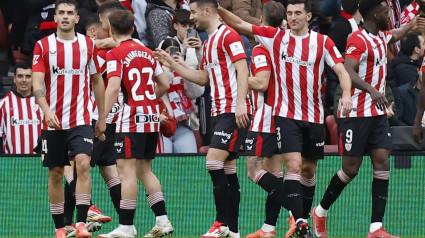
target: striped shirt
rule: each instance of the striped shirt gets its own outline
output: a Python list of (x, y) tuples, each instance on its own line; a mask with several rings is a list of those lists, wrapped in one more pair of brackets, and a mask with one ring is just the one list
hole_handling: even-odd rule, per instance
[[(100, 72), (97, 60), (97, 50), (93, 40), (81, 34), (77, 33), (73, 40), (64, 40), (52, 34), (38, 41), (35, 46), (32, 71), (45, 73), (45, 80), (44, 84), (46, 91), (46, 100), (51, 110), (55, 113), (59, 120), (60, 130), (69, 129), (81, 125), (91, 125), (92, 103), (90, 99), (90, 81), (89, 74), (95, 74)], [(42, 130), (56, 130), (53, 128), (49, 128), (46, 122), (43, 122)]]
[[(369, 33), (364, 29), (361, 29), (353, 33), (347, 44), (346, 55), (347, 58), (351, 58), (359, 62), (358, 74), (360, 78), (383, 94), (385, 94), (386, 79), (387, 71), (387, 45), (392, 37), (391, 32), (387, 31), (381, 31), (376, 35)], [(351, 92), (353, 105), (353, 109), (347, 117), (364, 117), (377, 116), (386, 114), (386, 111), (382, 111), (378, 109), (370, 94), (354, 87)], [(339, 119), (343, 117), (341, 110), (338, 114)]]
[(6, 154), (34, 154), (33, 148), (37, 145), (37, 140), (41, 132), (42, 114), (42, 110), (36, 102), (35, 97), (23, 97), (18, 93), (11, 91), (0, 102), (0, 135), (3, 140), (3, 149)]
[(277, 28), (269, 27), (262, 27), (253, 25), (253, 32), (257, 40), (266, 47), (269, 51), (274, 70), (274, 75), (279, 94), (276, 96), (274, 106), (274, 115), (292, 119), (324, 124), (324, 111), (320, 92), (322, 88), (322, 78), (324, 71), (324, 64), (326, 62), (331, 67), (338, 63), (342, 63), (344, 60), (331, 39), (327, 36), (311, 31), (305, 35), (301, 36), (294, 35), (288, 30), (281, 30)]

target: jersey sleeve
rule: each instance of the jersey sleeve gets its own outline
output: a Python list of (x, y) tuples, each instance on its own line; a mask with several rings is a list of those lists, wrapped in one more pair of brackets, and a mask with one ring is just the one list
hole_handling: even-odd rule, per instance
[(101, 70), (99, 64), (98, 57), (98, 52), (97, 48), (94, 44), (94, 41), (93, 43), (94, 47), (93, 52), (90, 59), (89, 64), (88, 66), (90, 75), (96, 74), (97, 73), (101, 73)]
[(154, 75), (157, 76), (163, 73), (164, 71), (162, 67), (162, 66), (159, 61), (156, 60), (155, 73)]
[(235, 62), (241, 59), (246, 59), (247, 57), (245, 52), (244, 45), (242, 39), (239, 34), (234, 31), (232, 31), (226, 35), (223, 42), (223, 46), (226, 50), (232, 62)]
[(279, 30), (278, 28), (275, 28), (267, 26), (262, 26), (252, 25), (252, 30), (256, 40), (257, 40), (268, 49), (272, 49), (273, 47), (273, 45), (274, 39)]
[(387, 45), (392, 38), (392, 34), (391, 31), (386, 31), (384, 32), (386, 41)]
[(5, 116), (4, 118), (5, 113), (4, 109), (5, 99), (6, 97), (0, 100), (0, 136), (1, 138), (6, 131), (6, 127), (5, 123), (6, 125)]
[(357, 35), (353, 36), (352, 36), (347, 43), (346, 52), (346, 53), (345, 57), (347, 58), (348, 57), (360, 62), (362, 55), (366, 50), (366, 46), (364, 41)]
[(325, 42), (325, 57), (327, 64), (331, 67), (332, 67), (336, 64), (345, 62), (344, 61), (344, 59), (339, 51), (330, 37), (326, 37)]
[(33, 53), (32, 67), (32, 71), (35, 72), (39, 72), (46, 73), (47, 71), (47, 70), (43, 53), (43, 47), (42, 49), (41, 41), (38, 41), (35, 46)]
[(109, 51), (106, 56), (107, 64), (107, 79), (109, 79), (111, 77), (116, 76), (122, 78), (122, 64), (118, 57), (115, 56), (114, 51)]
[(253, 50), (252, 54), (251, 63), (251, 69), (252, 75), (256, 75), (258, 72), (265, 71), (270, 71), (272, 70), (270, 58), (269, 53), (266, 48), (260, 47), (255, 47)]

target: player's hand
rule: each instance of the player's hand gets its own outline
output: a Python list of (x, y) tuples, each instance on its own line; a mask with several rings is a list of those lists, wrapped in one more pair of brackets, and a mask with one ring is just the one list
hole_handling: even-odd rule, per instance
[(188, 68), (189, 68), (189, 67), (182, 56), (183, 55), (179, 52), (177, 52), (177, 54), (172, 56), (172, 57), (176, 63), (178, 63)]
[(343, 110), (342, 113), (343, 116), (347, 116), (352, 110), (353, 107), (352, 102), (351, 94), (344, 94), (343, 92), (342, 96), (339, 101), (338, 110), (342, 109)]
[(418, 15), (414, 17), (411, 22), (412, 24), (412, 26), (410, 30), (412, 31), (418, 29), (423, 29), (425, 26), (425, 18), (422, 17)]
[(419, 143), (422, 143), (423, 135), (422, 127), (421, 122), (417, 123), (415, 122), (413, 126), (413, 136), (415, 141)]
[(391, 118), (395, 114), (393, 110), (394, 105), (394, 101), (390, 104), (391, 105), (387, 107), (387, 118)]
[(167, 67), (172, 68), (171, 65), (174, 61), (174, 60), (168, 53), (161, 49), (157, 48), (156, 48), (154, 52), (153, 50), (153, 54), (158, 61), (163, 65)]
[(246, 103), (237, 103), (235, 115), (236, 123), (239, 128), (245, 128), (249, 125), (250, 121), (248, 116), (247, 113), (247, 108), (245, 104)]
[(169, 118), (168, 117), (166, 114), (166, 109), (163, 109), (162, 113), (160, 115), (159, 122), (160, 120), (160, 125), (165, 125), (167, 122)]
[(56, 114), (54, 114), (50, 109), (45, 112), (44, 113), (44, 118), (47, 125), (51, 128), (59, 129), (60, 127), (60, 123), (58, 118)]
[[(98, 118), (100, 119), (96, 121), (95, 130), (94, 135), (95, 133), (95, 137), (98, 137), (101, 141), (105, 140), (106, 138), (104, 134), (104, 133), (106, 129), (106, 124), (105, 119)], [(103, 140), (102, 139), (103, 137)]]
[(375, 102), (378, 109), (382, 111), (386, 110), (386, 109), (388, 102), (388, 101), (383, 93), (380, 93), (378, 90), (374, 89), (374, 90), (370, 92), (371, 97), (374, 102)]

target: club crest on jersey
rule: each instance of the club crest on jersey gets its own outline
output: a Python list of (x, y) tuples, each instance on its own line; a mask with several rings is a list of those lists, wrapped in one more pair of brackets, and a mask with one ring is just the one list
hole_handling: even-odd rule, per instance
[(36, 65), (38, 62), (38, 58), (39, 60), (40, 55), (34, 55), (33, 58), (33, 65)]
[(356, 48), (357, 47), (352, 46), (350, 47), (346, 50), (346, 54), (351, 54)]
[(44, 20), (45, 19), (48, 17), (48, 12), (41, 12), (41, 16)]
[(351, 151), (352, 147), (352, 144), (350, 143), (345, 143), (345, 147), (346, 151)]
[(159, 122), (159, 116), (155, 115), (152, 115), (146, 114), (144, 115), (136, 115), (135, 118), (135, 123), (152, 123)]
[(72, 75), (77, 75), (84, 74), (84, 70), (82, 69), (61, 69), (57, 66), (53, 65), (51, 69), (51, 73), (54, 75), (67, 75), (65, 74)]

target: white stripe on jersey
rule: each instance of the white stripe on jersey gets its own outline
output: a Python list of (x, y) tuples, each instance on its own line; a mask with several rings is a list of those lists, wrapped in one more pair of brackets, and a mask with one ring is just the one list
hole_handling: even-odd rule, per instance
[[(50, 74), (50, 94), (49, 98), (50, 100), (49, 105), (50, 109), (54, 112), (56, 112), (56, 108), (58, 95), (57, 88), (57, 81), (58, 75)], [(43, 51), (48, 50), (46, 51), (53, 52), (57, 52), (57, 44), (55, 34), (51, 34), (48, 38), (48, 42), (49, 48), (47, 49), (43, 49)], [(57, 65), (57, 59), (56, 57), (52, 57), (52, 55), (49, 55), (49, 59), (48, 66), (49, 67), (52, 65)], [(42, 46), (41, 42), (38, 44)]]

